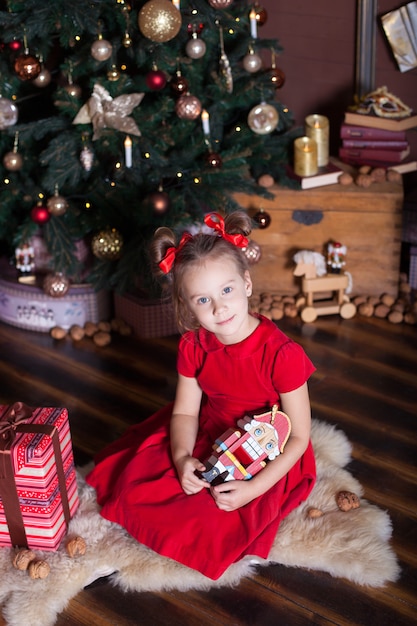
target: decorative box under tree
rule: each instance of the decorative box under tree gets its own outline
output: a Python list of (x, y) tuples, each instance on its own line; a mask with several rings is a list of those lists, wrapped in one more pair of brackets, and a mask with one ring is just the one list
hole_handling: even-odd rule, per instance
[(267, 227), (253, 231), (252, 237), (260, 246), (262, 253), (260, 261), (252, 266), (251, 272), (257, 291), (272, 291), (285, 294), (297, 294), (300, 290), (300, 280), (293, 276), (294, 264), (293, 255), (300, 250), (305, 249), (323, 253), (328, 241), (338, 241), (347, 246), (346, 266), (342, 269), (352, 274), (353, 286), (352, 293), (379, 296), (384, 292), (396, 297), (398, 292), (400, 269), (403, 183), (381, 182), (364, 189), (353, 184), (345, 186), (334, 185), (302, 191), (278, 187), (271, 188), (275, 196), (272, 201), (244, 194), (236, 194), (236, 200), (253, 214), (263, 208), (270, 218), (270, 223)]

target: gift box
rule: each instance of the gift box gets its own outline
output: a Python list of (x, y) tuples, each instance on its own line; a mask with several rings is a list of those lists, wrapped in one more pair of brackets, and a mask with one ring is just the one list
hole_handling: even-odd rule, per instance
[(0, 546), (12, 546), (27, 547), (31, 549), (56, 550), (65, 534), (70, 520), (77, 510), (79, 502), (69, 423), (67, 410), (63, 408), (40, 408), (32, 409), (21, 403), (16, 403), (10, 406), (0, 406)]
[(179, 333), (175, 317), (173, 305), (171, 299), (167, 298), (161, 299), (150, 299), (136, 295), (130, 294), (124, 294), (122, 295), (115, 293), (114, 300), (115, 316), (122, 319), (133, 328), (134, 333), (140, 337), (147, 338), (162, 337)]

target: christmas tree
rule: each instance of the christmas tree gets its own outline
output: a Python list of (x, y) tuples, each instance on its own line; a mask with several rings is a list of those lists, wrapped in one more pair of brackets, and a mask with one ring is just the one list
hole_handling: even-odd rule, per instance
[[(37, 0), (10, 0), (0, 13), (1, 40), (0, 69), (0, 144), (1, 166), (0, 189), (0, 236), (3, 255), (15, 263), (15, 250), (38, 237), (46, 248), (49, 272), (61, 272), (75, 282), (82, 280), (97, 287), (123, 291), (139, 285), (148, 287), (148, 241), (157, 227), (166, 225), (179, 231), (201, 222), (207, 211), (229, 212), (240, 208), (232, 196), (237, 191), (269, 197), (269, 190), (259, 182), (262, 175), (288, 185), (285, 173), (289, 149), (297, 132), (290, 113), (277, 96), (285, 78), (276, 61), (282, 50), (277, 40), (263, 39), (258, 34), (268, 15), (260, 5), (234, 0), (88, 0), (51, 0), (42, 4)], [(87, 247), (92, 259), (89, 265), (80, 249)]]

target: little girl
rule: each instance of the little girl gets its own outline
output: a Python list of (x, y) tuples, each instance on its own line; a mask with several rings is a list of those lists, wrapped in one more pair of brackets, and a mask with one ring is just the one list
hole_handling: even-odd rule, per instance
[[(86, 479), (96, 490), (102, 516), (121, 525), (136, 539), (160, 554), (200, 571), (212, 579), (218, 579), (229, 565), (249, 554), (267, 558), (281, 520), (306, 499), (315, 482), (315, 461), (309, 437), (311, 420), (307, 381), (315, 369), (302, 348), (279, 330), (275, 324), (263, 316), (250, 313), (248, 300), (252, 293), (252, 283), (243, 249), (247, 245), (252, 223), (246, 213), (234, 212), (224, 219), (218, 214), (206, 215), (205, 222), (214, 233), (184, 234), (177, 246), (174, 234), (164, 227), (156, 232), (151, 251), (157, 272), (169, 278), (179, 327), (184, 331), (179, 343), (177, 392), (174, 403), (160, 410), (145, 422), (132, 426), (125, 435), (98, 455), (96, 466)], [(285, 451), (249, 480), (232, 480), (214, 487), (200, 477), (215, 440), (246, 414), (258, 414), (269, 410), (275, 404), (290, 417), (292, 429)]]

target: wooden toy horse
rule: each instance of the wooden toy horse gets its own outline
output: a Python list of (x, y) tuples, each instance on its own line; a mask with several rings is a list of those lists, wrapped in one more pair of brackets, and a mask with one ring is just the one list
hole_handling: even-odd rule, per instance
[[(356, 306), (352, 303), (347, 295), (351, 288), (351, 278), (349, 273), (337, 274), (327, 274), (325, 258), (319, 253), (307, 250), (302, 250), (294, 255), (293, 259), (296, 264), (293, 274), (302, 277), (301, 285), (302, 295), (297, 301), (297, 308), (301, 308), (301, 317), (304, 322), (314, 322), (319, 315), (338, 314), (345, 319), (351, 319), (356, 313)], [(331, 297), (326, 297), (329, 291)]]

